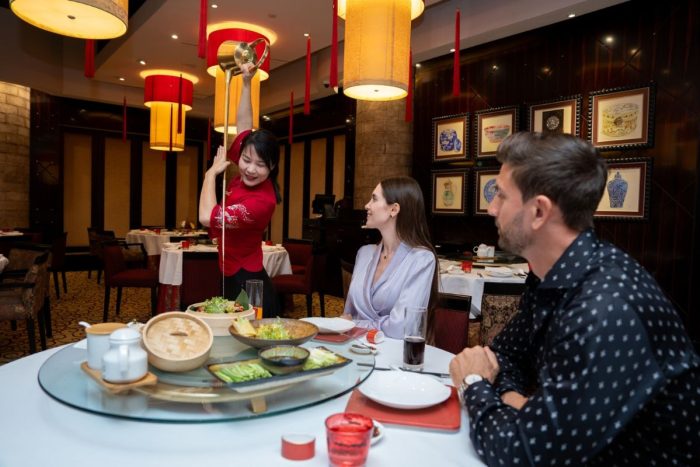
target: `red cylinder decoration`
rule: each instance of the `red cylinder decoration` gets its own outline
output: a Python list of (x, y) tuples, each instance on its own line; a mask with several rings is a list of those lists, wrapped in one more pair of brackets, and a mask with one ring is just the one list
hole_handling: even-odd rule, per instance
[(459, 8), (456, 12), (455, 27), (454, 59), (453, 66), (453, 88), (452, 92), (453, 96), (458, 97), (460, 93), (460, 24), (460, 13)]
[(310, 85), (311, 63), (311, 56), (310, 52), (311, 42), (310, 36), (307, 37), (306, 58), (306, 69), (305, 84), (304, 107), (304, 115), (310, 115)]
[(405, 107), (405, 122), (411, 122), (413, 118), (412, 104), (413, 96), (413, 88), (414, 76), (413, 72), (412, 51), (413, 50), (409, 49), (409, 73), (408, 86)]
[(94, 48), (94, 40), (90, 39), (85, 41), (85, 52), (84, 69), (84, 73), (85, 77), (89, 78), (93, 78), (95, 73), (94, 62), (95, 55)]
[(212, 128), (211, 121), (211, 117), (208, 118), (207, 135), (207, 141), (206, 146), (207, 156), (207, 160), (211, 160), (211, 153), (212, 155), (211, 146), (211, 134)]
[(338, 9), (337, 0), (333, 0), (333, 12), (332, 29), (331, 60), (329, 82), (330, 87), (334, 88), (338, 87), (338, 30), (338, 18), (337, 11)]
[(127, 135), (127, 104), (126, 97), (124, 97), (123, 100), (123, 120), (122, 137), (122, 141), (126, 143)]
[(294, 93), (295, 92), (291, 91), (290, 96), (289, 119), (289, 123), (288, 142), (291, 146), (293, 139), (293, 124), (294, 102)]
[(200, 13), (198, 45), (198, 58), (206, 58), (206, 48), (207, 36), (206, 32), (207, 22), (207, 0), (200, 0)]

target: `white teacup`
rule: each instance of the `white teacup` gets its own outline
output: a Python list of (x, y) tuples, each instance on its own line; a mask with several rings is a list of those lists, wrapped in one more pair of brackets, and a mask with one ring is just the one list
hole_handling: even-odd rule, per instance
[(102, 357), (109, 349), (110, 345), (109, 338), (111, 333), (117, 329), (126, 327), (125, 323), (108, 322), (106, 323), (98, 323), (86, 328), (87, 340), (88, 366), (92, 369), (102, 371)]

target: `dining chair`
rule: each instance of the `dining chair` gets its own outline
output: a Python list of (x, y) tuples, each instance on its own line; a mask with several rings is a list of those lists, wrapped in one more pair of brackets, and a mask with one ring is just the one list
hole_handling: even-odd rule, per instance
[(471, 296), (451, 294), (449, 293), (439, 293), (438, 304), (435, 310), (434, 337), (435, 346), (439, 348), (455, 354), (459, 353), (468, 346), (468, 337), (470, 317), (471, 301)]
[(9, 320), (13, 322), (23, 319), (26, 323), (30, 354), (36, 352), (35, 331), (35, 322), (38, 323), (41, 349), (46, 350), (46, 337), (50, 334), (46, 319), (50, 312), (47, 307), (48, 283), (48, 266), (49, 252), (46, 251), (34, 258), (33, 263), (24, 275), (21, 281), (3, 281), (0, 285), (0, 320)]
[[(50, 261), (50, 246), (46, 245), (28, 242), (20, 242), (13, 245), (8, 254), (8, 258), (9, 262), (0, 276), (0, 280), (4, 283), (11, 282), (17, 283), (22, 281), (27, 273), (34, 263), (37, 258), (46, 253)], [(52, 338), (52, 331), (50, 311), (50, 303), (49, 294), (44, 295), (45, 305), (45, 310), (46, 331), (48, 336)], [(49, 285), (49, 276), (47, 271), (46, 275), (41, 274), (41, 279), (47, 282), (43, 285), (48, 291)], [(16, 330), (16, 321), (12, 320), (11, 325), (12, 330)]]
[(308, 258), (312, 256), (313, 252), (311, 243), (306, 241), (302, 242), (296, 241), (283, 241), (283, 246), (287, 252), (288, 252), (293, 274), (305, 274)]
[(110, 292), (113, 287), (117, 287), (116, 314), (118, 315), (120, 311), (122, 287), (147, 288), (151, 289), (151, 300), (152, 314), (155, 315), (157, 303), (156, 293), (158, 285), (158, 271), (148, 268), (127, 268), (122, 245), (117, 241), (113, 241), (102, 242), (102, 258), (104, 263), (105, 283), (105, 287), (103, 321), (108, 321), (109, 312)]
[(53, 240), (51, 247), (51, 257), (49, 271), (53, 276), (54, 282), (54, 286), (57, 298), (60, 298), (60, 290), (59, 286), (58, 273), (61, 272), (64, 293), (67, 293), (67, 284), (65, 266), (65, 258), (67, 238), (67, 232), (64, 232)]
[(195, 303), (199, 303), (216, 296), (221, 296), (222, 276), (219, 268), (218, 259), (218, 252), (193, 252), (183, 251), (182, 270), (182, 283), (180, 287), (180, 299), (181, 309), (185, 310), (191, 305)]
[(352, 275), (354, 270), (354, 264), (342, 259), (340, 261), (341, 267), (341, 271), (343, 294), (343, 298), (347, 298), (349, 287), (352, 279)]
[[(273, 285), (278, 296), (279, 309), (282, 310), (285, 304), (284, 295), (302, 294), (306, 296), (307, 314), (309, 317), (313, 316), (312, 301), (312, 296), (315, 288), (314, 273), (314, 255), (309, 255), (304, 266), (304, 274), (290, 274), (278, 275), (271, 278)], [(319, 293), (321, 313), (321, 317), (325, 317), (325, 301), (323, 293)]]
[(482, 298), (481, 311), (482, 320), (480, 334), (481, 345), (491, 345), (492, 341), (518, 312), (521, 297), (526, 287), (524, 283), (515, 283), (485, 282)]

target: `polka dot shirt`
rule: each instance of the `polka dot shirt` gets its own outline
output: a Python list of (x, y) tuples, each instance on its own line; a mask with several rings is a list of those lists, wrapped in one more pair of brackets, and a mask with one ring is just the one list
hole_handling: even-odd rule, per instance
[[(531, 274), (519, 312), (492, 344), (502, 368), (493, 386), (485, 381), (473, 384), (465, 392), (465, 401), (470, 414), (471, 438), (480, 456), (490, 465), (543, 465), (547, 466), (616, 465), (700, 465), (700, 362), (676, 312), (655, 281), (634, 259), (612, 245), (598, 240), (593, 231), (589, 230), (580, 234), (559, 259), (541, 282)], [(499, 395), (512, 389), (530, 398), (519, 411), (502, 403)]]

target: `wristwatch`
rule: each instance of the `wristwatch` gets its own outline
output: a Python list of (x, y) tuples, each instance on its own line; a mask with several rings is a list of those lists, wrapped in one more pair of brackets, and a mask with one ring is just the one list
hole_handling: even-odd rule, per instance
[(461, 405), (465, 405), (464, 394), (467, 389), (470, 385), (483, 380), (482, 376), (478, 374), (469, 374), (465, 376), (458, 390), (458, 395)]

